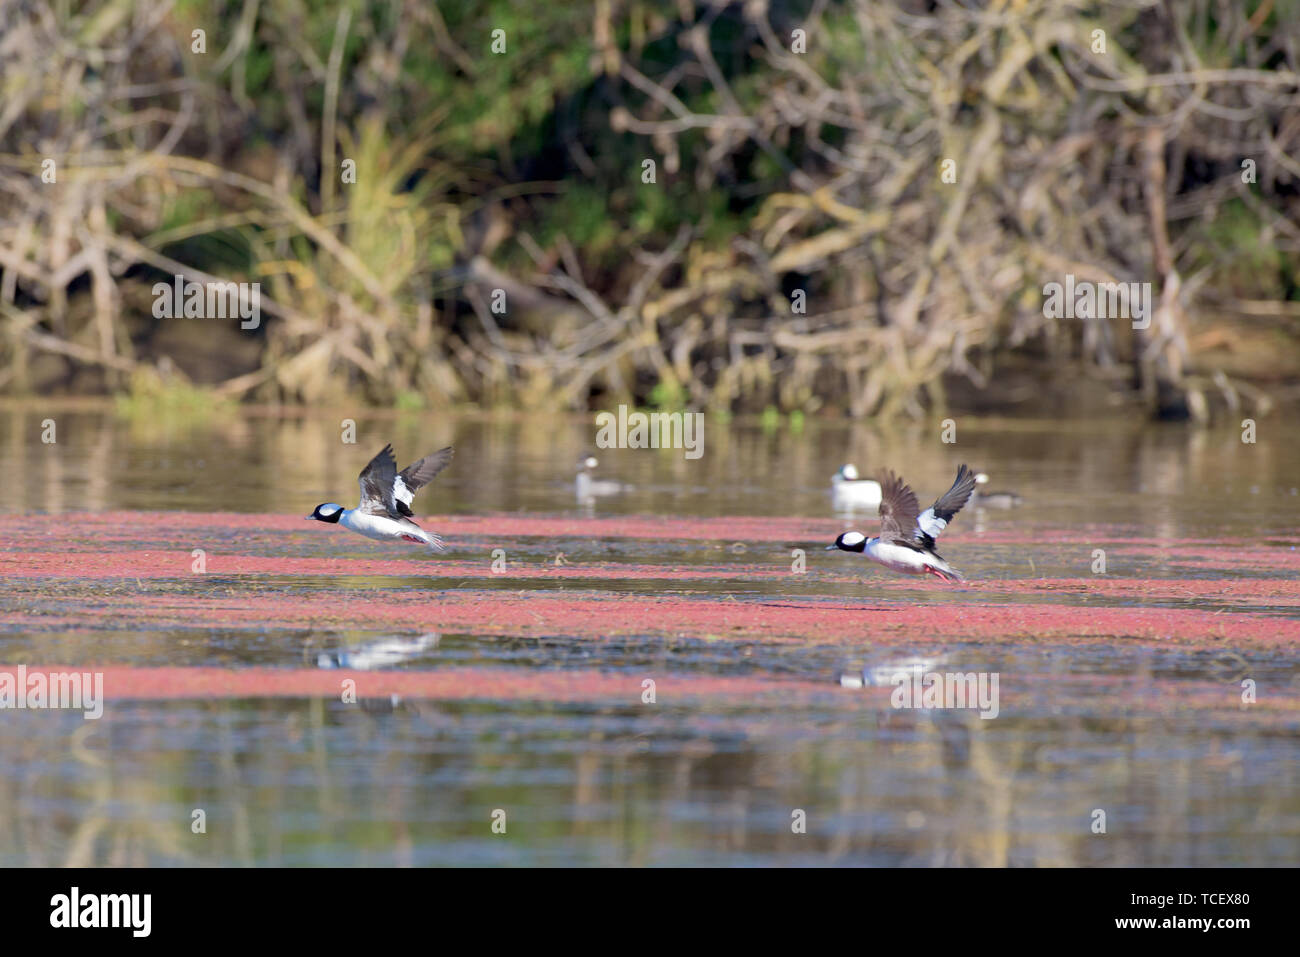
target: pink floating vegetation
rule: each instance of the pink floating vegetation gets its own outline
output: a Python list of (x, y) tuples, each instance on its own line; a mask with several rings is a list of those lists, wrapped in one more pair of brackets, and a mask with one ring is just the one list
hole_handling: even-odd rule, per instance
[[(75, 665), (26, 666), (26, 674), (77, 671), (91, 671), (102, 674), (105, 701), (240, 697), (331, 697), (341, 699), (345, 688), (359, 698), (408, 698), (452, 700), (497, 699), (553, 703), (598, 701), (641, 703), (643, 676), (574, 669), (466, 668), (402, 671), (257, 668), (100, 666), (82, 663)], [(748, 701), (772, 696), (789, 703), (843, 694), (836, 684), (784, 679), (656, 674), (656, 702), (679, 703), (707, 697)], [(0, 664), (0, 672), (14, 669)], [(881, 704), (863, 697), (864, 703)]]
[[(447, 535), (454, 549), (448, 559), (414, 547), (375, 545), (332, 529), (304, 528), (301, 519), (281, 516), (183, 513), (110, 513), (80, 516), (0, 516), (0, 573), (10, 582), (9, 595), (0, 594), (0, 608), (12, 624), (42, 628), (84, 626), (108, 628), (411, 629), (477, 634), (606, 636), (659, 634), (841, 643), (852, 646), (929, 640), (1110, 641), (1293, 644), (1300, 640), (1300, 582), (1286, 572), (1298, 551), (1288, 546), (1252, 548), (1273, 576), (1242, 577), (1238, 568), (1204, 569), (1194, 578), (1099, 575), (1074, 578), (990, 578), (954, 586), (897, 577), (847, 561), (810, 562), (806, 575), (792, 574), (787, 551), (773, 542), (828, 541), (838, 522), (803, 519), (654, 520), (529, 517), (439, 518), (427, 523)], [(531, 551), (516, 548), (503, 575), (494, 574), (490, 560), (466, 561), (467, 536), (485, 536), (473, 549), (532, 537)], [(1165, 562), (1223, 560), (1222, 553), (1199, 541), (1192, 546), (1139, 547), (1157, 553)], [(671, 555), (696, 554), (707, 563), (655, 560), (669, 540), (680, 543)], [(622, 540), (621, 554), (636, 555), (637, 561), (610, 561), (603, 540)], [(556, 542), (569, 542), (570, 556), (557, 562), (545, 556)], [(1127, 567), (1121, 544), (1110, 555), (1112, 571)], [(346, 601), (319, 601), (321, 587), (347, 595)], [(204, 575), (193, 572), (194, 547), (203, 547)], [(689, 592), (684, 583), (735, 581)], [(1057, 566), (1075, 556), (1054, 547)], [(310, 593), (300, 587), (304, 578), (319, 581)], [(321, 556), (334, 547), (351, 557)], [(854, 598), (831, 597), (848, 586)]]
[(593, 597), (558, 597), (535, 591), (475, 590), (406, 591), (351, 591), (346, 602), (321, 602), (317, 597), (255, 595), (213, 598), (134, 592), (93, 596), (71, 608), (69, 598), (61, 598), (58, 610), (47, 613), (12, 609), (11, 622), (36, 626), (141, 628), (404, 629), (487, 635), (570, 635), (594, 638), (638, 634), (802, 640), (859, 645), (927, 640), (1119, 640), (1293, 644), (1300, 642), (1300, 620), (1261, 614), (1228, 614), (1184, 608), (1092, 607), (1053, 604), (915, 603), (881, 604), (800, 599), (730, 601), (713, 598), (655, 597), (622, 594)]

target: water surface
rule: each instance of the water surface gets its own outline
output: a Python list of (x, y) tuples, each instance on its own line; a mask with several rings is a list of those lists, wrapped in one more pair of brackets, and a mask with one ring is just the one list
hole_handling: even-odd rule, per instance
[[(1239, 432), (1145, 427), (1125, 422), (957, 421), (957, 444), (941, 443), (939, 422), (893, 431), (812, 421), (799, 429), (708, 419), (703, 457), (691, 462), (678, 450), (594, 450), (589, 418), (240, 412), (203, 421), (117, 416), (107, 406), (37, 404), (0, 409), (0, 667), (102, 670), (109, 702), (98, 722), (61, 710), (0, 711), (0, 865), (449, 865), (454, 864), (1291, 865), (1300, 857), (1300, 531), (1300, 453), (1280, 422), (1261, 420), (1257, 444), (1242, 444)], [(926, 501), (945, 489), (961, 460), (1024, 496), (1020, 509), (963, 511), (945, 537), (943, 553), (971, 579), (961, 588), (892, 577), (820, 548), (845, 527), (872, 528), (873, 517), (836, 514), (828, 494), (830, 472), (843, 463), (900, 469)], [(357, 471), (390, 440), (401, 464), (447, 443), (457, 447), (454, 465), (415, 501), (422, 521), (449, 540), (444, 556), (370, 542), (301, 518), (322, 500), (354, 504)], [(892, 708), (889, 675), (917, 664), (925, 671), (998, 673), (1000, 713)], [(574, 465), (590, 449), (626, 491), (588, 503), (574, 496)], [(356, 445), (340, 442), (344, 417), (356, 420)], [(46, 418), (57, 421), (57, 442), (40, 442)]]

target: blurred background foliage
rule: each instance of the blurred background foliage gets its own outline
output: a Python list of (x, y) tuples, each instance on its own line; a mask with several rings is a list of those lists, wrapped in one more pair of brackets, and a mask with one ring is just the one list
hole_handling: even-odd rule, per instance
[[(1121, 405), (1168, 418), (1262, 411), (1300, 401), (1300, 75), (1300, 0), (921, 2), (917, 0), (566, 3), (255, 0), (0, 0), (0, 390), (8, 394), (99, 393), (300, 403), (360, 401), (415, 409), (459, 404), (581, 410), (622, 402), (733, 411), (918, 416), (939, 408), (1082, 412)], [(1155, 316), (1145, 332), (1125, 321), (1045, 319), (1043, 286), (1076, 279), (1153, 283)], [(262, 323), (247, 331), (235, 320), (154, 318), (152, 286), (179, 273), (194, 281), (260, 282)]]

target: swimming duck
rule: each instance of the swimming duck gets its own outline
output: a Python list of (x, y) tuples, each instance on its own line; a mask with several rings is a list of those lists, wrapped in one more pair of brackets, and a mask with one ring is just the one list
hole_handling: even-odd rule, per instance
[(989, 481), (989, 476), (983, 471), (975, 474), (976, 488), (972, 495), (970, 503), (972, 507), (1006, 509), (1016, 507), (1022, 503), (1022, 498), (1018, 493), (1007, 491), (986, 492), (980, 486), (986, 485)]
[(625, 490), (627, 486), (616, 481), (594, 478), (592, 472), (599, 464), (595, 456), (587, 454), (578, 461), (578, 471), (575, 482), (575, 490), (577, 499), (581, 502), (589, 502), (597, 497), (616, 495)]
[(850, 463), (842, 466), (831, 478), (831, 487), (833, 502), (838, 509), (857, 506), (869, 509), (875, 509), (880, 505), (882, 493), (880, 483), (874, 480), (860, 478), (858, 471), (854, 465)]

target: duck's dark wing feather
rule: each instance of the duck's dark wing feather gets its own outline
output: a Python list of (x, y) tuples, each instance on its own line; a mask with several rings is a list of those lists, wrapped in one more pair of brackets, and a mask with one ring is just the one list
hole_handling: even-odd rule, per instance
[(412, 516), (411, 503), (414, 493), (427, 484), (450, 463), (454, 453), (453, 447), (447, 447), (426, 456), (402, 470), (397, 476), (397, 480), (394, 484), (394, 503), (399, 512), (406, 516)]
[(882, 499), (879, 507), (880, 521), (880, 539), (887, 541), (911, 539), (920, 507), (915, 493), (905, 484), (900, 476), (886, 470), (881, 479)]
[(931, 551), (935, 546), (935, 541), (955, 515), (959, 511), (967, 504), (976, 485), (975, 474), (964, 464), (960, 464), (954, 483), (932, 506), (918, 516), (914, 538)]
[(398, 511), (394, 495), (394, 484), (397, 477), (396, 465), (391, 445), (386, 445), (367, 465), (359, 475), (361, 498), (358, 510), (370, 514), (400, 518), (402, 514)]

